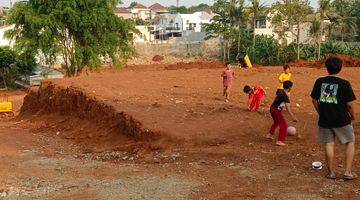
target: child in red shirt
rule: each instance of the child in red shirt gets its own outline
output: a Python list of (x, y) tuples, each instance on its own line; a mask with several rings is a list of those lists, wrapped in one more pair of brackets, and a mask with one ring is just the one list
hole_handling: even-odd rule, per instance
[(264, 98), (266, 94), (265, 90), (260, 86), (258, 85), (254, 86), (256, 87), (251, 88), (250, 86), (246, 85), (243, 90), (243, 92), (249, 95), (248, 104), (248, 110), (252, 111), (254, 110), (258, 110), (260, 106), (261, 102)]

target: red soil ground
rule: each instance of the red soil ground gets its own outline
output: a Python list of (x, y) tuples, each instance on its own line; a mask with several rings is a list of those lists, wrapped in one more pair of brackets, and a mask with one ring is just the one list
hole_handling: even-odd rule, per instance
[[(325, 69), (307, 68), (292, 68), (295, 85), (291, 95), (293, 109), (299, 119), (299, 123), (289, 123), (297, 128), (299, 135), (287, 139), (288, 147), (276, 147), (275, 142), (263, 138), (271, 123), (268, 108), (274, 96), (278, 75), (281, 71), (281, 67), (273, 68), (235, 69), (236, 74), (230, 103), (225, 103), (222, 97), (221, 64), (187, 64), (128, 67), (120, 71), (106, 70), (100, 73), (93, 73), (79, 77), (44, 82), (40, 89), (33, 90), (26, 98), (21, 114), (18, 119), (21, 127), (25, 127), (37, 134), (51, 135), (50, 139), (55, 133), (65, 141), (73, 141), (79, 146), (81, 154), (102, 152), (107, 150), (131, 152), (136, 158), (132, 162), (142, 166), (146, 165), (149, 172), (162, 166), (165, 171), (179, 174), (202, 183), (186, 198), (191, 199), (302, 199), (360, 199), (360, 181), (344, 182), (339, 179), (335, 181), (324, 179), (325, 170), (313, 170), (309, 168), (313, 161), (324, 161), (321, 147), (316, 141), (315, 137), (317, 116), (311, 104), (309, 93), (316, 78), (325, 75)], [(260, 84), (266, 89), (268, 94), (260, 112), (246, 112), (247, 97), (241, 92), (245, 84)], [(356, 68), (345, 68), (341, 75), (352, 82), (355, 92), (359, 96), (360, 81), (357, 77), (360, 73)], [(338, 144), (336, 163), (339, 177), (344, 169), (342, 149)], [(360, 160), (356, 159), (354, 165), (354, 171), (359, 171)], [(354, 124), (357, 133), (360, 128), (360, 124), (357, 120)], [(110, 162), (123, 163), (123, 160), (113, 158)], [(360, 154), (357, 149), (356, 158)], [(355, 108), (359, 108), (358, 101)]]

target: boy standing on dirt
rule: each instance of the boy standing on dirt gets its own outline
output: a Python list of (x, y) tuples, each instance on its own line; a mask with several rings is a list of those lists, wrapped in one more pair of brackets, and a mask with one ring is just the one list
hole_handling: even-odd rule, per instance
[(311, 95), (314, 106), (319, 115), (319, 129), (317, 137), (320, 142), (324, 143), (328, 173), (326, 177), (330, 179), (335, 179), (336, 177), (333, 166), (334, 152), (334, 144), (335, 136), (341, 143), (346, 145), (346, 155), (345, 172), (343, 176), (343, 180), (352, 180), (357, 178), (356, 174), (352, 172), (352, 164), (354, 156), (355, 146), (355, 138), (353, 126), (351, 121), (355, 119), (354, 102), (356, 99), (355, 95), (349, 82), (337, 76), (340, 72), (342, 68), (342, 59), (335, 57), (330, 57), (325, 63), (329, 75), (318, 79), (315, 83)]
[(226, 68), (222, 73), (221, 77), (223, 78), (223, 95), (225, 98), (225, 102), (228, 102), (229, 100), (230, 92), (233, 80), (235, 74), (234, 73), (231, 69), (231, 66), (229, 62), (226, 63)]
[(276, 145), (283, 146), (287, 145), (284, 142), (286, 138), (287, 132), (287, 124), (282, 112), (284, 108), (287, 110), (294, 122), (298, 122), (295, 116), (292, 112), (290, 108), (290, 100), (288, 94), (292, 88), (293, 84), (291, 81), (285, 81), (283, 84), (283, 89), (278, 92), (276, 97), (270, 108), (270, 112), (274, 122), (270, 129), (269, 133), (267, 136), (268, 139), (273, 139), (273, 137), (275, 133), (276, 128), (279, 126), (280, 130), (279, 131), (278, 141), (277, 139)]
[(285, 64), (283, 68), (284, 72), (281, 74), (280, 75), (278, 79), (279, 81), (279, 83), (277, 87), (277, 91), (276, 93), (280, 92), (279, 91), (284, 89), (283, 84), (286, 81), (290, 81), (291, 79), (292, 74), (291, 74), (290, 70), (290, 66), (286, 64)]
[(257, 85), (254, 87), (253, 88), (247, 85), (246, 85), (243, 90), (243, 92), (249, 95), (248, 100), (248, 110), (250, 111), (257, 110), (260, 108), (260, 104), (261, 102), (264, 98), (266, 94), (265, 90), (261, 87), (262, 86)]

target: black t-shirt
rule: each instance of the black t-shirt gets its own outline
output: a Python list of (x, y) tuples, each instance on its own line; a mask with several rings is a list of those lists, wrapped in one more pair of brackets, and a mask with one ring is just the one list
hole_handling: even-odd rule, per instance
[(282, 110), (285, 103), (290, 103), (290, 100), (288, 96), (284, 90), (279, 90), (277, 93), (276, 97), (274, 101), (271, 106), (272, 107), (276, 108), (280, 110)]
[(319, 101), (320, 104), (319, 109), (320, 113), (318, 126), (325, 128), (336, 128), (345, 126), (351, 124), (351, 119), (347, 105), (347, 103), (356, 100), (356, 98), (351, 86), (351, 84), (347, 81), (338, 77), (332, 76), (326, 76), (328, 77), (319, 78), (315, 83), (311, 95), (312, 98)]

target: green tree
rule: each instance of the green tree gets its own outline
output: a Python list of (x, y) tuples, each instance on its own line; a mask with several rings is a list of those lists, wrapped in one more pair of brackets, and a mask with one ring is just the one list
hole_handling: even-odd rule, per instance
[(255, 51), (256, 42), (255, 38), (256, 38), (255, 30), (256, 28), (256, 24), (257, 20), (258, 20), (265, 15), (266, 8), (264, 4), (261, 4), (259, 0), (251, 0), (250, 3), (251, 1), (250, 13), (252, 14), (252, 18), (253, 34), (253, 51)]
[(234, 36), (234, 33), (232, 25), (231, 14), (231, 5), (229, 1), (223, 0), (217, 0), (213, 5), (213, 11), (215, 15), (212, 19), (210, 24), (205, 25), (204, 27), (207, 33), (207, 37), (209, 38), (214, 37), (221, 37), (223, 41), (223, 57), (224, 61), (228, 59), (229, 57), (229, 51), (231, 46), (230, 43), (231, 38)]
[(203, 11), (211, 8), (211, 6), (207, 4), (203, 3), (200, 4), (196, 6), (192, 6), (188, 8), (188, 13), (195, 13), (193, 12)]
[(286, 37), (286, 32), (290, 32), (294, 36), (296, 37), (297, 51), (297, 59), (300, 59), (300, 53), (301, 25), (305, 22), (306, 18), (312, 11), (308, 0), (281, 0), (273, 5), (273, 15), (272, 22), (275, 27), (275, 30), (279, 36), (283, 38)]
[(315, 44), (317, 45), (317, 59), (320, 60), (321, 52), (321, 46), (322, 34), (321, 27), (322, 29), (321, 21), (317, 19), (314, 19), (311, 25), (309, 32), (310, 36), (311, 36), (314, 43)]
[(353, 3), (352, 8), (353, 8), (350, 14), (352, 14), (350, 15), (356, 19), (356, 26), (357, 38), (356, 38), (359, 43), (360, 41), (360, 1), (358, 0), (357, 1), (353, 1)]
[[(320, 24), (319, 25), (319, 29), (320, 33), (319, 33), (317, 38), (318, 40), (318, 52), (317, 59), (320, 60), (321, 54), (321, 46), (322, 40), (324, 36), (324, 21), (327, 17), (328, 18), (330, 10), (331, 10), (331, 4), (330, 0), (319, 0), (319, 7), (318, 11)], [(316, 28), (317, 22), (314, 21), (312, 25), (313, 25), (313, 27), (312, 34), (314, 35)]]
[(14, 65), (16, 62), (16, 53), (8, 47), (0, 47), (0, 77), (2, 80), (4, 87), (7, 88), (9, 84), (9, 76), (13, 70), (14, 69)]
[[(351, 6), (353, 6), (349, 0), (335, 0), (331, 3), (334, 9), (333, 18), (335, 23), (338, 27), (340, 29), (340, 33), (341, 41), (345, 41), (345, 37), (356, 33), (356, 17), (352, 16), (351, 15), (351, 14), (355, 8)], [(356, 14), (359, 15), (359, 13)]]
[(185, 6), (175, 7), (177, 6), (172, 6), (169, 8), (169, 12), (173, 14), (177, 14), (177, 13), (181, 14), (185, 14), (189, 13), (188, 7), (187, 9)]
[(15, 24), (15, 28), (7, 33), (7, 36), (15, 41), (15, 45), (23, 52), (33, 52), (44, 58), (44, 62), (50, 66), (59, 60), (59, 55), (62, 58), (63, 66), (68, 76), (75, 76), (80, 73), (85, 65), (91, 68), (97, 68), (101, 66), (101, 59), (104, 57), (110, 57), (116, 66), (119, 62), (119, 58), (125, 59), (133, 52), (131, 32), (135, 30), (132, 21), (123, 19), (116, 16), (113, 11), (119, 2), (116, 0), (60, 0), (56, 1), (50, 0), (29, 0), (28, 3), (17, 3), (13, 8), (8, 19), (10, 24)]
[(133, 9), (137, 4), (137, 2), (131, 2), (128, 8), (131, 9)]
[(15, 80), (21, 75), (27, 75), (32, 73), (36, 66), (36, 62), (34, 56), (31, 54), (27, 52), (19, 53), (7, 46), (2, 46), (4, 47), (0, 47), (0, 79), (1, 83), (5, 88), (12, 87), (14, 84)]
[(144, 20), (140, 18), (137, 18), (133, 19), (134, 24), (137, 25), (147, 25), (147, 22)]
[[(231, 0), (230, 16), (231, 18), (231, 27), (233, 27), (233, 32), (236, 33), (237, 31), (237, 55), (236, 60), (238, 61), (240, 57), (241, 45), (242, 37), (243, 33), (246, 28), (247, 23), (246, 18), (247, 18), (246, 13), (244, 9), (244, 0)], [(231, 45), (233, 42), (234, 41), (231, 41)]]

